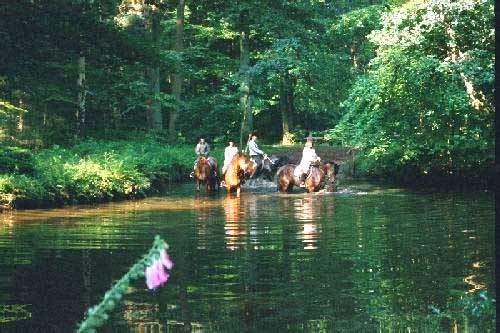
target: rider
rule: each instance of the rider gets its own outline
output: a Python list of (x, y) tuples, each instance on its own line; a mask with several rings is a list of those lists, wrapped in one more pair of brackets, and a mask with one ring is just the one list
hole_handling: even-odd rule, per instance
[[(197, 157), (194, 163), (193, 169), (196, 169), (196, 166), (201, 156), (208, 157), (208, 156), (210, 152), (210, 146), (206, 142), (204, 137), (200, 137), (200, 142), (196, 145), (195, 150)], [(190, 177), (193, 178), (194, 176), (194, 172), (195, 171), (191, 172)]]
[[(238, 152), (238, 148), (235, 146), (233, 141), (229, 141), (229, 145), (225, 148), (224, 153), (224, 163), (222, 169), (222, 175), (223, 177), (225, 173), (227, 169), (227, 168), (234, 157)], [(225, 185), (224, 181), (221, 181), (221, 186), (225, 186)]]
[(320, 158), (312, 147), (313, 145), (313, 141), (312, 137), (308, 137), (305, 144), (302, 155), (302, 158), (299, 165), (295, 168), (294, 172), (294, 176), (300, 178), (300, 187), (305, 187), (305, 176), (308, 172), (311, 165), (316, 162), (320, 162)]
[(225, 148), (224, 153), (224, 163), (222, 169), (222, 175), (224, 175), (226, 171), (226, 170), (233, 158), (238, 152), (238, 148), (235, 146), (233, 141), (229, 141), (229, 145)]
[(256, 171), (262, 164), (263, 159), (267, 158), (267, 154), (258, 148), (258, 146), (256, 142), (257, 138), (257, 136), (254, 132), (251, 136), (247, 146), (248, 151), (250, 158), (257, 166)]

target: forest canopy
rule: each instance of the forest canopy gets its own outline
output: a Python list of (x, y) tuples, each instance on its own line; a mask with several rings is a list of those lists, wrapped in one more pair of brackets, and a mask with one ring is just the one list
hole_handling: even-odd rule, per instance
[(189, 0), (49, 0), (25, 1), (0, 4), (0, 141), (5, 145), (35, 148), (75, 144), (88, 138), (114, 140), (153, 134), (172, 144), (195, 143), (202, 134), (212, 143), (223, 144), (229, 140), (244, 141), (249, 131), (256, 131), (265, 143), (299, 144), (309, 134), (324, 137), (327, 142), (357, 149), (364, 170), (375, 173), (388, 173), (411, 169), (414, 173), (445, 172), (487, 168), (494, 160), (494, 17), (492, 0), (390, 0), (321, 1), (317, 0), (273, 1)]

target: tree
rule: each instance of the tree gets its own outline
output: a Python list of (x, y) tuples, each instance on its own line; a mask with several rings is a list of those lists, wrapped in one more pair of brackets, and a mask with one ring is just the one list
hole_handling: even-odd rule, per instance
[[(169, 127), (169, 141), (172, 143), (177, 140), (176, 124), (178, 116), (181, 110), (182, 104), (181, 96), (182, 90), (182, 85), (183, 77), (181, 67), (179, 64), (176, 68), (176, 72), (173, 76), (172, 93), (175, 99), (175, 105), (170, 114)], [(175, 38), (174, 51), (179, 53), (183, 51), (184, 28), (184, 18), (185, 0), (179, 0), (178, 2), (176, 14), (176, 33)]]
[[(492, 2), (463, 0), (451, 3), (446, 1), (434, 0), (423, 2), (413, 2), (383, 14), (381, 29), (373, 32), (369, 38), (377, 47), (377, 55), (366, 75), (358, 78), (345, 103), (346, 112), (340, 125), (333, 131), (347, 144), (355, 145), (363, 149), (365, 168), (376, 173), (399, 172), (410, 175), (440, 174), (455, 175), (460, 171), (476, 172), (488, 167), (493, 158), (493, 112), (492, 114), (494, 46)], [(474, 25), (473, 33), (468, 29)]]

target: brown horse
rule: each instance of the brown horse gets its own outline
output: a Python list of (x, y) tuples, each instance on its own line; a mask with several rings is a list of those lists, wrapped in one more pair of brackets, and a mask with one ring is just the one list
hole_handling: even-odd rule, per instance
[(241, 185), (245, 178), (252, 174), (255, 169), (255, 165), (248, 157), (241, 153), (237, 153), (233, 158), (228, 166), (226, 171), (224, 175), (224, 180), (228, 193), (233, 190), (236, 189), (238, 197), (240, 194), (240, 189)]
[[(323, 164), (311, 166), (310, 171), (305, 181), (305, 190), (310, 193), (312, 192), (316, 192), (326, 187), (330, 191), (335, 191), (335, 167), (330, 163), (321, 163)], [(294, 186), (300, 186), (300, 182), (299, 178), (294, 176), (294, 171), (297, 165), (287, 164), (280, 168), (277, 173), (277, 178), (278, 190), (282, 192), (291, 192)]]
[(206, 192), (211, 192), (219, 189), (219, 179), (216, 172), (217, 168), (217, 160), (212, 157), (208, 157), (201, 156), (198, 161), (195, 168), (194, 174), (196, 181), (196, 191), (200, 191), (200, 185), (205, 183)]

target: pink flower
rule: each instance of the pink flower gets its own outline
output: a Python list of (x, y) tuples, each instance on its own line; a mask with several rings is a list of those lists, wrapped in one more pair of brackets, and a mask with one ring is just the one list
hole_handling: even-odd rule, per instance
[(164, 266), (169, 270), (173, 267), (173, 263), (169, 257), (168, 252), (167, 254), (166, 250), (162, 250), (160, 254), (160, 259)]
[(146, 284), (149, 289), (155, 289), (168, 281), (169, 275), (166, 269), (170, 269), (173, 267), (173, 263), (167, 253), (165, 249), (160, 252), (160, 258), (154, 261), (153, 264), (145, 269)]

